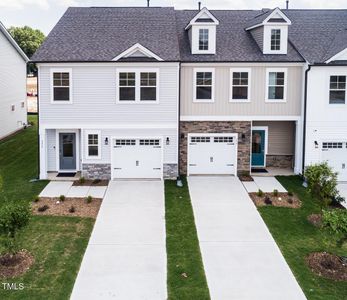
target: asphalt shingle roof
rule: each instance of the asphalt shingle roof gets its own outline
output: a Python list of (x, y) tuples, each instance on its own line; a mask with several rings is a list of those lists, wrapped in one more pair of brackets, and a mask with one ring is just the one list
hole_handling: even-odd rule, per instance
[(90, 8), (69, 8), (61, 19), (51, 32), (41, 47), (31, 59), (38, 62), (49, 61), (110, 61), (115, 57), (135, 44), (139, 43), (159, 56), (165, 61), (228, 62), (255, 62), (293, 62), (304, 61), (303, 57), (311, 63), (322, 63), (347, 47), (347, 10), (282, 10), (293, 24), (289, 26), (289, 42), (287, 55), (264, 55), (261, 51), (250, 33), (244, 29), (257, 24), (268, 16), (273, 10), (266, 11), (256, 10), (211, 10), (212, 14), (220, 21), (217, 27), (217, 34), (216, 55), (191, 55), (188, 33), (185, 28), (190, 21), (198, 12), (197, 10), (175, 10), (171, 7), (161, 8), (139, 8), (94, 7)]

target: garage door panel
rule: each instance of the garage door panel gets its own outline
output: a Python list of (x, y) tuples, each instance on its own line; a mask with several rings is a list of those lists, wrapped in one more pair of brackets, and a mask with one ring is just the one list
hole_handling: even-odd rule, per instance
[(323, 142), (322, 145), (322, 159), (323, 161), (327, 161), (329, 165), (333, 168), (335, 172), (338, 172), (338, 180), (341, 181), (347, 181), (347, 142)]

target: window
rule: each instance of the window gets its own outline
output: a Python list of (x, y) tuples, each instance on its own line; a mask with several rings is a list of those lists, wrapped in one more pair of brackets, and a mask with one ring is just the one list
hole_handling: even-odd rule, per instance
[(15, 105), (11, 105), (11, 110), (12, 112), (15, 111)]
[(212, 138), (209, 137), (201, 136), (197, 136), (195, 137), (191, 137), (191, 143), (210, 143), (210, 139)]
[(232, 69), (231, 72), (231, 101), (241, 101), (239, 102), (250, 100), (250, 93), (249, 89), (250, 83), (250, 69)]
[(140, 100), (143, 101), (155, 101), (156, 99), (156, 73), (154, 72), (141, 72), (141, 93)]
[(342, 149), (343, 147), (343, 143), (341, 142), (323, 142), (322, 148), (325, 149)]
[(139, 144), (142, 146), (160, 146), (160, 140), (158, 139), (140, 139)]
[(214, 143), (233, 143), (233, 137), (222, 136), (220, 137), (214, 137)]
[(71, 100), (70, 93), (70, 72), (55, 72), (54, 70), (53, 75), (53, 101), (56, 102), (66, 102)]
[(122, 101), (135, 101), (135, 73), (133, 72), (122, 72), (120, 73), (119, 74), (119, 100)]
[(199, 102), (212, 102), (214, 101), (213, 96), (213, 82), (214, 72), (211, 70), (195, 70), (195, 79), (194, 84), (195, 82), (194, 95), (194, 101)]
[(209, 48), (209, 29), (199, 29), (199, 50), (208, 50)]
[(135, 146), (136, 144), (136, 140), (134, 139), (116, 139), (115, 142), (115, 146)]
[(329, 100), (330, 105), (331, 104), (345, 104), (346, 94), (346, 76), (334, 75), (330, 77)]
[(87, 135), (87, 158), (100, 158), (100, 137), (100, 133), (98, 132), (88, 132)]
[(285, 101), (286, 99), (286, 71), (284, 70), (268, 70), (267, 73), (267, 96), (266, 100), (270, 102), (275, 101)]
[(280, 50), (281, 36), (281, 30), (279, 29), (271, 29), (271, 50), (277, 51), (275, 50)]
[(156, 102), (158, 99), (159, 90), (158, 85), (158, 76), (159, 72), (157, 69), (143, 70), (136, 70), (132, 69), (130, 70), (120, 70), (117, 74), (118, 87), (117, 88), (117, 102), (122, 103), (137, 103), (141, 102), (146, 103)]

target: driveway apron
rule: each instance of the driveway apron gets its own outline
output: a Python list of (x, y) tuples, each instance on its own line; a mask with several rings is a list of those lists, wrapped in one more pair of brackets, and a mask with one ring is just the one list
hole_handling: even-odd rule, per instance
[(148, 299), (153, 300), (158, 299), (162, 300), (167, 298), (166, 276), (167, 268), (165, 234), (164, 181), (111, 181), (101, 207), (72, 292), (71, 299)]
[(212, 299), (222, 300), (227, 299), (264, 299), (268, 300), (273, 299), (306, 299), (303, 293), (261, 217), (238, 178), (230, 176), (220, 177), (210, 177), (196, 176), (188, 178), (189, 188), (203, 261), (210, 293)]

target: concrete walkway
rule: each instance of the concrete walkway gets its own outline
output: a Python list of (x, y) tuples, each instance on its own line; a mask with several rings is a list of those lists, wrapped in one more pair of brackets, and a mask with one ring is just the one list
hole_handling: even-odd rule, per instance
[(208, 284), (212, 299), (222, 300), (239, 299), (275, 300), (296, 299), (305, 299), (304, 295), (266, 226), (243, 186), (237, 177), (189, 177), (188, 180), (201, 251)]
[(71, 299), (85, 300), (104, 299), (115, 299), (119, 300), (138, 299), (162, 300), (167, 298), (166, 274), (167, 270), (165, 232), (164, 185), (162, 181), (111, 181), (100, 210), (79, 272), (73, 290)]
[(254, 180), (255, 181), (246, 182), (242, 182), (248, 193), (251, 193), (258, 192), (259, 189), (265, 192), (269, 193), (274, 191), (274, 189), (278, 190), (278, 192), (287, 192), (287, 191), (280, 183), (275, 177), (270, 177), (252, 176)]

